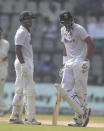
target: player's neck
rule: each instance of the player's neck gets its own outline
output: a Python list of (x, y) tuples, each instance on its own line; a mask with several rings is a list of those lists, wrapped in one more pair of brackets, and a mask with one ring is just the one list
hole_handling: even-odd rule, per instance
[(25, 27), (28, 31), (29, 32), (30, 32), (30, 28), (29, 27)]
[(30, 32), (30, 28), (24, 25), (23, 25), (28, 31), (29, 32)]
[(69, 32), (71, 32), (69, 31), (71, 30), (66, 28), (66, 31)]

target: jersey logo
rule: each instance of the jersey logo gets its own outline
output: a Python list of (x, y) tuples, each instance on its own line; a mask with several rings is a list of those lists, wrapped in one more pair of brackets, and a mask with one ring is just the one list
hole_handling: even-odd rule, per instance
[(64, 36), (67, 36), (67, 33), (64, 33)]

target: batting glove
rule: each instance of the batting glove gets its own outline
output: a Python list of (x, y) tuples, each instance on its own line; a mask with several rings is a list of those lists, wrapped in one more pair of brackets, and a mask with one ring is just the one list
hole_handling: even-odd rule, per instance
[(21, 75), (23, 78), (27, 78), (29, 76), (28, 71), (28, 69), (26, 63), (25, 64), (21, 64)]
[(81, 68), (82, 66), (82, 73), (84, 73), (88, 71), (90, 66), (90, 65), (89, 61), (83, 61), (82, 64)]

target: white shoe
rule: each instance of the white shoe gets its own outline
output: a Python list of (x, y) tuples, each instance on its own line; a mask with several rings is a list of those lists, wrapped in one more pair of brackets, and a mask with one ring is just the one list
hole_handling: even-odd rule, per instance
[(78, 127), (82, 127), (82, 123), (78, 123), (77, 119), (75, 117), (74, 119), (70, 124), (69, 122), (68, 126)]
[(28, 121), (27, 117), (26, 119), (25, 117), (24, 124), (28, 124), (37, 125), (41, 125), (41, 122), (36, 121), (38, 120), (33, 119), (32, 121)]
[(87, 126), (87, 125), (89, 121), (89, 117), (91, 113), (91, 108), (87, 109), (86, 107), (83, 117), (83, 121), (82, 125), (83, 127)]
[(9, 120), (8, 123), (11, 124), (24, 124), (22, 120), (19, 119), (18, 115), (12, 115)]

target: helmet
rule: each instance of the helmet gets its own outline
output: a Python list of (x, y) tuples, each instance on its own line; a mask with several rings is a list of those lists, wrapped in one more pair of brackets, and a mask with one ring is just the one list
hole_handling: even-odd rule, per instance
[(61, 23), (69, 21), (73, 21), (73, 19), (72, 14), (68, 11), (62, 11), (59, 16), (59, 17)]
[(19, 18), (20, 22), (22, 21), (30, 18), (35, 19), (37, 17), (30, 11), (24, 11), (20, 14)]

